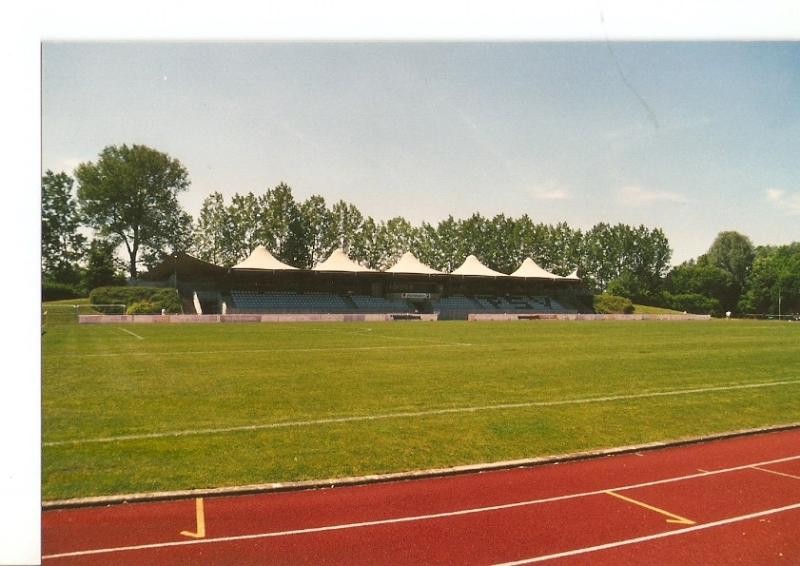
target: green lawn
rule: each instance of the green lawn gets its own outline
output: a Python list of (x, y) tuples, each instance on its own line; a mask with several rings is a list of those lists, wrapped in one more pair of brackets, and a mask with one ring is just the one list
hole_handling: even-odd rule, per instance
[[(83, 496), (316, 479), (420, 469), (550, 455), (800, 421), (800, 323), (714, 320), (705, 322), (494, 322), (157, 325), (103, 325), (49, 324), (43, 339), (43, 498), (49, 500)], [(756, 387), (660, 396), (651, 393), (744, 385)], [(589, 402), (583, 400), (633, 395), (643, 397)], [(556, 405), (530, 404), (567, 401)]]

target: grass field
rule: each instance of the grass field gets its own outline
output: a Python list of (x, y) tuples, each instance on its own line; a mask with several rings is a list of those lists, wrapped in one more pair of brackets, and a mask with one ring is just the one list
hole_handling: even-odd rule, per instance
[(558, 454), (800, 421), (800, 324), (781, 322), (720, 321), (696, 322), (532, 322), (496, 323), (441, 322), (166, 325), (76, 325), (52, 307), (43, 341), (43, 499), (50, 500), (83, 496), (316, 479), (431, 468)]

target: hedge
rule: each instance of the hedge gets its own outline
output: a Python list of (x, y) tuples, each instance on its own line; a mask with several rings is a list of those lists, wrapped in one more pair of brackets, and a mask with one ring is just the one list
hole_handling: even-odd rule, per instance
[[(93, 290), (90, 294), (90, 302), (95, 305), (124, 304), (132, 308), (134, 304), (141, 303), (152, 305), (152, 310), (146, 312), (160, 313), (163, 308), (169, 313), (182, 313), (182, 303), (175, 288), (135, 287), (100, 287)], [(140, 309), (149, 308), (142, 305), (137, 305), (136, 310), (142, 313)]]
[(78, 298), (82, 296), (73, 286), (64, 283), (50, 282), (46, 281), (42, 283), (41, 295), (43, 301), (48, 301)]
[(630, 299), (605, 293), (600, 295), (595, 295), (593, 307), (595, 312), (599, 314), (629, 314), (633, 313), (635, 308)]
[(675, 310), (684, 311), (697, 314), (704, 314), (719, 315), (723, 311), (719, 300), (695, 293), (679, 294), (674, 295), (664, 291), (663, 298), (669, 307)]

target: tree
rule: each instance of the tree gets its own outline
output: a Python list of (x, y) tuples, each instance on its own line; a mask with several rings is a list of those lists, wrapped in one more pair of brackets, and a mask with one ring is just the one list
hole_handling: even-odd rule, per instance
[(351, 251), (355, 257), (355, 259), (370, 269), (381, 269), (385, 268), (385, 253), (381, 246), (380, 237), (384, 229), (383, 223), (377, 224), (371, 216), (365, 218), (359, 231), (357, 239), (351, 244)]
[(296, 256), (296, 247), (292, 241), (296, 236), (293, 232), (294, 223), (300, 212), (292, 194), (291, 188), (286, 183), (281, 183), (273, 189), (268, 190), (259, 200), (260, 217), (258, 224), (258, 238), (279, 260), (292, 262), (297, 258), (289, 256)]
[(780, 309), (781, 314), (796, 313), (800, 312), (800, 241), (787, 245), (774, 247), (770, 246), (760, 247), (756, 250), (756, 256), (749, 279), (747, 289), (738, 306), (745, 312), (755, 313), (777, 314)]
[(194, 230), (194, 236), (193, 249), (199, 259), (217, 264), (229, 266), (235, 264), (236, 258), (230, 240), (230, 233), (228, 215), (228, 211), (225, 205), (223, 195), (218, 192), (213, 192), (203, 201), (199, 217)]
[(358, 242), (359, 232), (363, 223), (363, 215), (355, 205), (339, 200), (332, 207), (330, 213), (330, 222), (328, 226), (328, 240), (332, 246), (326, 251), (326, 257), (337, 247), (343, 247), (350, 258), (355, 259), (355, 249), (351, 249), (354, 242)]
[(385, 223), (381, 222), (378, 232), (376, 244), (379, 248), (381, 252), (381, 268), (386, 269), (396, 263), (405, 252), (411, 251), (418, 239), (417, 229), (403, 217), (393, 217)]
[(548, 227), (542, 223), (534, 224), (531, 218), (526, 213), (516, 220), (516, 229), (519, 233), (520, 244), (520, 265), (523, 260), (529, 257), (542, 267), (549, 268), (548, 258), (546, 248), (547, 231)]
[(509, 274), (518, 268), (524, 258), (519, 252), (519, 241), (520, 234), (518, 230), (516, 221), (512, 218), (507, 217), (503, 214), (498, 214), (487, 223), (487, 236), (484, 242), (484, 254), (487, 266), (500, 272)]
[(731, 274), (739, 290), (743, 290), (755, 258), (754, 246), (748, 237), (734, 231), (727, 231), (718, 234), (705, 256), (705, 261), (709, 264), (725, 270)]
[(690, 260), (674, 268), (667, 276), (664, 283), (665, 290), (673, 295), (699, 295), (716, 300), (722, 310), (731, 310), (735, 307), (739, 297), (739, 291), (732, 275), (722, 268), (711, 265), (704, 261), (697, 262)]
[(82, 274), (81, 285), (87, 293), (98, 287), (124, 285), (126, 280), (119, 270), (115, 253), (118, 244), (112, 240), (95, 239), (91, 242), (87, 255), (87, 264)]
[(410, 251), (422, 262), (435, 269), (441, 269), (441, 263), (439, 253), (438, 237), (436, 227), (426, 222), (423, 222), (418, 230), (418, 238)]
[(159, 251), (185, 244), (192, 220), (180, 207), (176, 196), (189, 187), (188, 172), (180, 162), (163, 153), (143, 145), (123, 146), (109, 146), (102, 150), (96, 163), (88, 162), (80, 164), (74, 172), (79, 185), (78, 198), (82, 214), (90, 226), (94, 227), (102, 237), (113, 236), (125, 245), (129, 258), (128, 269), (132, 278), (137, 276), (141, 252)]
[(565, 276), (577, 267), (580, 261), (580, 250), (583, 237), (581, 230), (574, 230), (565, 222), (561, 222), (554, 226), (548, 226), (546, 248), (549, 256), (543, 267), (559, 275)]
[(77, 284), (79, 275), (78, 262), (84, 254), (86, 237), (78, 232), (80, 217), (76, 201), (72, 193), (73, 179), (64, 173), (53, 174), (49, 169), (41, 179), (41, 263), (42, 273), (46, 279), (63, 283)]
[(234, 194), (231, 203), (226, 210), (228, 240), (231, 250), (232, 263), (236, 263), (245, 259), (261, 242), (263, 231), (259, 225), (263, 209), (261, 200), (249, 191), (246, 195)]
[(464, 247), (459, 227), (461, 221), (456, 221), (450, 214), (447, 218), (439, 222), (437, 226), (432, 257), (428, 264), (435, 269), (446, 272), (451, 272), (463, 262), (469, 254), (462, 251)]
[(302, 231), (300, 237), (303, 242), (304, 262), (299, 262), (295, 267), (310, 268), (327, 258), (335, 244), (336, 238), (331, 227), (333, 219), (324, 199), (321, 195), (312, 195), (301, 204), (299, 209), (300, 217), (300, 224)]

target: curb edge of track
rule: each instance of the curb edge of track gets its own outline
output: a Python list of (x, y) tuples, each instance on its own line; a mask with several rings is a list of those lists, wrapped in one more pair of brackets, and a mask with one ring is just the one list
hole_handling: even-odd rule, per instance
[(795, 423), (750, 429), (745, 429), (710, 435), (581, 452), (532, 458), (466, 465), (444, 468), (359, 476), (321, 480), (312, 480), (289, 482), (279, 482), (215, 488), (206, 488), (87, 497), (60, 500), (42, 501), (44, 511), (71, 508), (107, 506), (117, 504), (149, 502), (204, 497), (214, 497), (321, 489), (433, 478), (563, 463), (702, 443), (738, 437), (777, 432), (800, 428), (800, 421)]

